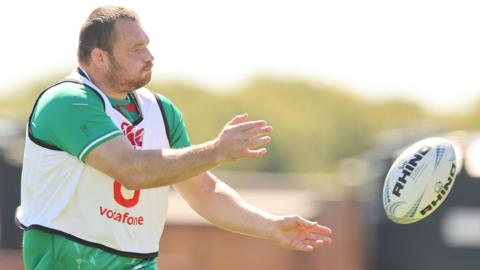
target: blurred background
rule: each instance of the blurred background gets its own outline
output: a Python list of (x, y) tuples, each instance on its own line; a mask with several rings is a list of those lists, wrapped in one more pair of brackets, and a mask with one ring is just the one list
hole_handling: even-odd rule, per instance
[[(274, 127), (268, 155), (259, 159), (243, 161), (216, 169), (215, 173), (252, 204), (276, 214), (302, 214), (334, 229), (334, 244), (309, 254), (286, 251), (266, 241), (229, 233), (213, 227), (198, 216), (172, 190), (167, 224), (160, 244), (159, 267), (166, 270), (181, 269), (246, 269), (421, 270), (480, 269), (480, 180), (480, 145), (478, 138), (480, 123), (480, 73), (479, 3), (472, 1), (376, 1), (370, 0), (298, 1), (191, 1), (80, 1), (76, 2), (46, 0), (31, 2), (18, 1), (2, 4), (0, 60), (0, 269), (21, 269), (21, 232), (13, 223), (14, 210), (19, 203), (21, 165), (25, 124), (36, 97), (43, 89), (67, 75), (76, 66), (76, 48), (80, 25), (96, 6), (108, 4), (129, 7), (138, 13), (151, 40), (150, 49), (156, 58), (153, 78), (148, 87), (168, 97), (182, 110), (192, 142), (199, 143), (213, 138), (233, 115), (247, 111), (252, 119), (267, 119)], [(423, 221), (409, 225), (397, 225), (387, 220), (382, 208), (381, 193), (386, 172), (401, 149), (418, 140), (432, 136), (447, 137), (459, 142), (465, 154), (465, 167), (460, 173), (448, 198), (436, 212)]]

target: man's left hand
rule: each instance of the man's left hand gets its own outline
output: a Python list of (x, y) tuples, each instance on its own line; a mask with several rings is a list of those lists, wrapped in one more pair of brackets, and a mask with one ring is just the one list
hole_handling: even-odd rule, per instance
[(309, 221), (297, 215), (293, 215), (291, 216), (282, 216), (275, 219), (270, 232), (270, 239), (281, 247), (293, 250), (308, 252), (310, 252), (326, 244), (331, 244), (332, 240), (329, 236), (332, 232), (330, 228), (320, 225), (316, 222)]

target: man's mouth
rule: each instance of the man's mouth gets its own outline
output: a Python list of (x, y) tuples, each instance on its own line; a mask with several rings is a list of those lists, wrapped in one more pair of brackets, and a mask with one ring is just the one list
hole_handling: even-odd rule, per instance
[(147, 65), (142, 69), (146, 71), (151, 71), (153, 66), (153, 64), (148, 64), (150, 65)]

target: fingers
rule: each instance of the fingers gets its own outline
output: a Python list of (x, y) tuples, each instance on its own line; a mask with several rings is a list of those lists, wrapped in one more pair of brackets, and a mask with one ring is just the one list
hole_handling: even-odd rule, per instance
[(228, 123), (234, 124), (230, 126), (230, 132), (236, 133), (237, 139), (239, 144), (238, 146), (247, 150), (248, 151), (244, 152), (250, 156), (257, 156), (262, 155), (266, 153), (265, 149), (252, 150), (252, 148), (256, 148), (263, 145), (267, 144), (271, 141), (271, 137), (265, 135), (272, 131), (272, 126), (268, 125), (267, 121), (262, 120), (252, 121), (246, 121), (246, 114), (243, 115), (237, 116)]
[(250, 156), (260, 156), (266, 153), (266, 149), (252, 150), (252, 148), (256, 148), (265, 145), (271, 141), (271, 136), (262, 136), (272, 131), (272, 126), (262, 126), (248, 129), (247, 131), (243, 132), (243, 136), (246, 136), (242, 146), (247, 149), (246, 153)]
[(333, 242), (331, 238), (327, 236), (319, 234), (314, 233), (310, 233), (305, 237), (305, 241), (311, 241), (315, 242), (319, 241), (323, 244), (330, 244)]
[(326, 244), (331, 244), (331, 240), (330, 242), (323, 240), (306, 240), (303, 242), (307, 245), (309, 245), (313, 247), (314, 248), (318, 248)]
[(243, 158), (258, 157), (265, 155), (267, 152), (266, 148), (256, 149), (270, 142), (271, 138), (267, 134), (272, 131), (272, 127), (264, 120), (248, 121), (248, 115), (246, 114), (236, 116), (227, 123), (216, 140), (216, 146), (220, 155), (221, 162), (232, 162)]
[(295, 240), (290, 243), (289, 248), (294, 250), (308, 252), (312, 252), (315, 248), (320, 246), (322, 244), (318, 244), (314, 241), (301, 241)]
[(298, 216), (293, 216), (294, 220), (296, 224), (301, 225), (307, 227), (312, 227), (319, 224), (316, 222), (307, 220), (302, 217)]
[(255, 121), (245, 121), (234, 124), (231, 124), (235, 127), (234, 128), (240, 130), (238, 131), (243, 131), (245, 132), (251, 129), (256, 128), (269, 128), (270, 130), (269, 130), (266, 132), (271, 131), (271, 125), (270, 127), (267, 122), (263, 120), (257, 120)]
[(301, 251), (310, 252), (314, 250), (316, 248), (318, 248), (324, 245), (328, 245), (332, 243), (332, 239), (328, 237), (322, 237), (322, 239), (295, 239), (290, 242), (288, 246), (289, 250), (290, 249)]
[(323, 226), (319, 224), (315, 221), (310, 221), (303, 218), (299, 216), (294, 216), (295, 220), (295, 222), (299, 225), (305, 226), (310, 232), (314, 232), (326, 235), (330, 235), (332, 232), (332, 231), (329, 227)]
[(313, 232), (319, 233), (325, 235), (330, 235), (332, 232), (332, 230), (328, 227), (317, 224), (316, 225), (309, 227), (309, 230)]
[(250, 128), (250, 129), (243, 131), (246, 136), (251, 137), (255, 137), (261, 135), (266, 134), (272, 131), (273, 130), (272, 126), (268, 125), (262, 125), (262, 126)]
[(266, 154), (267, 153), (267, 149), (265, 148), (259, 148), (261, 149), (257, 149), (251, 150), (253, 149), (247, 149), (245, 153), (245, 156), (254, 158), (255, 157), (260, 157)]
[(266, 144), (270, 142), (271, 141), (271, 137), (267, 136), (262, 136), (264, 137), (252, 137), (248, 138), (243, 142), (241, 146), (248, 149), (253, 148), (255, 148)]
[(266, 148), (252, 149), (266, 144), (270, 142), (272, 137), (266, 136), (263, 137), (250, 139), (245, 141), (245, 142), (243, 146), (245, 148), (244, 155), (247, 157), (252, 157), (252, 158), (256, 157), (260, 157), (266, 154), (267, 153), (267, 149)]
[(228, 122), (227, 125), (234, 125), (242, 123), (246, 121), (247, 121), (248, 117), (248, 114), (244, 113), (245, 114), (237, 115)]
[(320, 225), (316, 222), (305, 219), (297, 215), (279, 217), (276, 222), (277, 228), (273, 232), (273, 240), (280, 244), (282, 246), (286, 248), (300, 251), (309, 252), (313, 251), (313, 250), (322, 246), (331, 244), (333, 242), (330, 236), (332, 230), (325, 226)]

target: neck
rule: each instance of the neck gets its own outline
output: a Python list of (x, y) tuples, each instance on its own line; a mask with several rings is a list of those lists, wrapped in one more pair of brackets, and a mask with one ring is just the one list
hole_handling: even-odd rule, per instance
[(118, 91), (119, 89), (113, 85), (110, 81), (107, 76), (101, 75), (101, 73), (97, 72), (96, 72), (90, 68), (91, 67), (80, 64), (80, 68), (87, 74), (89, 80), (100, 90), (106, 95), (111, 98), (117, 99), (119, 100), (123, 100), (127, 98), (128, 92), (126, 91)]

